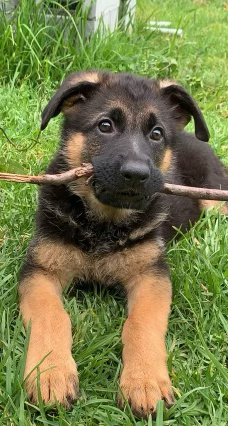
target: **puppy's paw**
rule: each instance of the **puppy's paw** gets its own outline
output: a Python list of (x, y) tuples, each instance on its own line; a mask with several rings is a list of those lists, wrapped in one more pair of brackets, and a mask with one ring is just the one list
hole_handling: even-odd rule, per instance
[(67, 357), (58, 356), (58, 354), (50, 353), (39, 366), (32, 371), (34, 367), (38, 364), (42, 358), (36, 359), (34, 356), (32, 360), (28, 354), (25, 373), (25, 382), (28, 398), (36, 404), (38, 403), (38, 384), (39, 382), (41, 398), (44, 402), (53, 404), (56, 400), (64, 406), (69, 408), (73, 402), (77, 399), (79, 386), (78, 375), (76, 365), (70, 353)]
[(120, 381), (121, 392), (119, 393), (118, 402), (119, 407), (123, 410), (125, 398), (128, 402), (134, 415), (140, 418), (147, 418), (150, 413), (153, 417), (156, 412), (156, 407), (159, 400), (164, 400), (167, 408), (170, 408), (174, 402), (174, 398), (172, 390), (172, 386), (166, 367), (161, 370), (156, 369), (156, 373), (152, 368), (144, 371), (140, 369), (132, 368), (128, 367), (123, 370)]

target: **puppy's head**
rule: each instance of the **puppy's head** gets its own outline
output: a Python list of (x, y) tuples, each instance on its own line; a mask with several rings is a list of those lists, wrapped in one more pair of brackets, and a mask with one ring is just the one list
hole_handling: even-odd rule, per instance
[(201, 112), (193, 99), (184, 88), (175, 83), (164, 80), (157, 80), (145, 79), (125, 74), (113, 74), (105, 72), (85, 72), (72, 74), (67, 78), (43, 111), (41, 129), (45, 128), (51, 118), (63, 111), (64, 117), (62, 150), (70, 168), (78, 167), (82, 162), (91, 162), (94, 167), (94, 176), (89, 185), (85, 186), (85, 179), (81, 179), (71, 184), (71, 190), (83, 198), (92, 210), (104, 216), (116, 212), (127, 215), (136, 210), (145, 210), (156, 192), (161, 189), (165, 177), (172, 166), (176, 134), (182, 130), (192, 117), (194, 118), (196, 138), (208, 141), (209, 135), (207, 127)]

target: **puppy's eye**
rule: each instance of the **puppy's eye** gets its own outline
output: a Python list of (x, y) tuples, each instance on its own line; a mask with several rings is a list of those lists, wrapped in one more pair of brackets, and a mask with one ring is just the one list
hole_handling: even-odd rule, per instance
[(106, 119), (107, 120), (103, 120), (99, 122), (98, 126), (99, 130), (103, 133), (111, 133), (113, 130), (113, 126), (111, 121)]
[(153, 128), (150, 134), (150, 139), (157, 141), (160, 141), (163, 137), (163, 129), (160, 127), (157, 126)]

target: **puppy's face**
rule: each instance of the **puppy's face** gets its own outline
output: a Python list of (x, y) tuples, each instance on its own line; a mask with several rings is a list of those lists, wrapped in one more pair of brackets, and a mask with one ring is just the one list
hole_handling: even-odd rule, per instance
[(72, 191), (80, 196), (95, 210), (106, 211), (107, 207), (131, 211), (136, 210), (144, 210), (151, 201), (154, 195), (161, 189), (165, 176), (172, 166), (176, 131), (181, 131), (193, 115), (195, 122), (196, 134), (200, 140), (208, 140), (208, 131), (201, 113), (194, 101), (183, 88), (171, 82), (143, 79), (125, 74), (95, 73), (76, 73), (68, 77), (44, 110), (42, 117), (42, 129), (45, 128), (50, 118), (62, 111), (65, 117), (63, 128), (63, 151), (70, 168), (78, 167), (82, 162), (91, 162), (94, 167), (94, 176), (86, 187), (84, 178), (71, 184)]

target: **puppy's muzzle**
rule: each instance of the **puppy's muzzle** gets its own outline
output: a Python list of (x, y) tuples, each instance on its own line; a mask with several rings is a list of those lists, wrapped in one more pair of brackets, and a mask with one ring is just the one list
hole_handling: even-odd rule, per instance
[(126, 158), (125, 161), (117, 161), (121, 158), (117, 157), (112, 160), (102, 157), (94, 157), (92, 162), (94, 167), (94, 177), (91, 183), (92, 184), (94, 193), (97, 199), (104, 204), (120, 208), (126, 208), (140, 210), (144, 210), (153, 197), (155, 193), (159, 191), (163, 184), (163, 178), (161, 173), (157, 168), (153, 166), (149, 158), (144, 161), (140, 159), (132, 159)]

